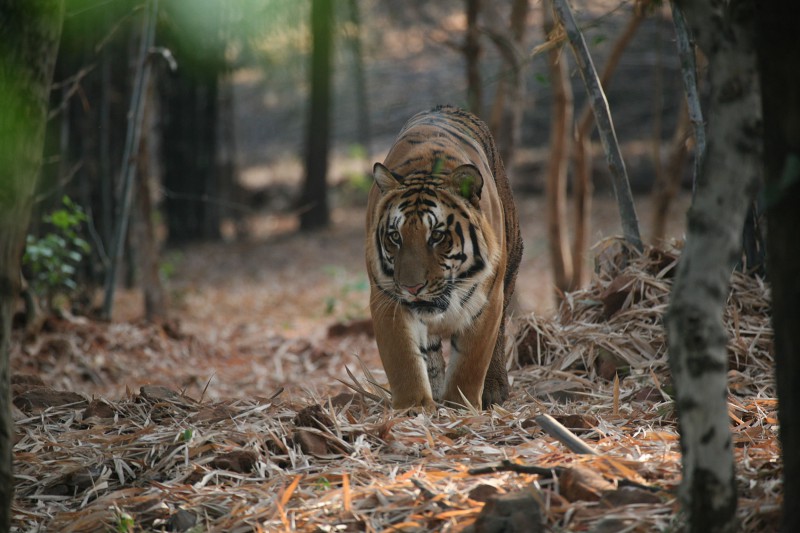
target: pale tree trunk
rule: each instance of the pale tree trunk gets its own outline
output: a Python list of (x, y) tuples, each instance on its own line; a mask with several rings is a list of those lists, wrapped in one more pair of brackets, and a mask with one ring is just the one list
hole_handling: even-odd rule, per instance
[[(557, 300), (561, 300), (563, 294), (572, 290), (573, 270), (573, 260), (568, 241), (568, 229), (566, 211), (567, 160), (571, 138), (570, 129), (572, 122), (572, 92), (567, 71), (566, 58), (562, 56), (563, 47), (557, 46), (548, 51), (549, 76), (553, 100), (551, 124), (551, 133), (546, 182), (546, 191), (548, 239)], [(555, 28), (552, 0), (544, 0), (542, 12), (544, 33), (550, 39)]]
[(41, 162), (50, 87), (58, 48), (63, 16), (63, 2), (59, 0), (7, 0), (0, 4), (0, 108), (0, 531), (9, 531), (13, 493), (12, 457), (13, 423), (11, 413), (9, 349), (11, 330), (11, 321), (20, 287), (20, 264)]
[(693, 204), (689, 212), (687, 237), (672, 291), (670, 306), (665, 318), (671, 371), (676, 391), (682, 454), (683, 477), (679, 492), (680, 501), (688, 517), (689, 532), (735, 531), (736, 492), (734, 466), (727, 405), (727, 339), (722, 318), (732, 270), (741, 250), (741, 230), (750, 200), (758, 182), (761, 148), (761, 110), (753, 37), (754, 3), (750, 0), (736, 0), (723, 3), (679, 2), (699, 46), (708, 56), (710, 91), (708, 145)]
[(767, 219), (767, 267), (772, 289), (772, 321), (775, 338), (775, 360), (781, 447), (783, 451), (783, 518), (781, 532), (786, 533), (800, 532), (800, 441), (800, 328), (800, 255), (797, 232), (800, 227), (800, 109), (800, 72), (797, 68), (797, 59), (800, 55), (800, 41), (797, 37), (796, 26), (800, 16), (797, 3), (757, 4), (757, 49), (763, 98), (765, 194)]

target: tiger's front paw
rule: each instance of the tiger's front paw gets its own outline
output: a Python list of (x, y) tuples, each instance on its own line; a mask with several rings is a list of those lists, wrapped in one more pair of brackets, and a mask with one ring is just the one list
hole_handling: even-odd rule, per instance
[(417, 414), (424, 412), (429, 414), (434, 413), (437, 409), (437, 405), (431, 397), (427, 395), (423, 395), (419, 397), (407, 396), (397, 396), (393, 397), (392, 408), (398, 410), (408, 409), (411, 414)]
[(482, 405), (483, 409), (488, 409), (495, 404), (501, 405), (509, 397), (509, 387), (507, 377), (499, 378), (495, 378), (487, 376), (482, 395)]

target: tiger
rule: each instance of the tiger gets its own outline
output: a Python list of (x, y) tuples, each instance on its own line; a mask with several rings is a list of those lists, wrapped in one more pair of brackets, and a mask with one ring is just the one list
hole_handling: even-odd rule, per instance
[[(365, 255), (370, 288), (370, 308), (379, 355), (390, 385), (393, 408), (435, 411), (438, 403), (453, 407), (489, 408), (506, 400), (509, 394), (505, 352), (505, 321), (523, 250), (516, 208), (503, 165), (488, 127), (476, 116), (458, 107), (443, 105), (414, 115), (405, 125), (382, 163), (375, 163), (367, 207)], [(443, 358), (443, 345), (448, 340), (451, 347), (447, 364)]]

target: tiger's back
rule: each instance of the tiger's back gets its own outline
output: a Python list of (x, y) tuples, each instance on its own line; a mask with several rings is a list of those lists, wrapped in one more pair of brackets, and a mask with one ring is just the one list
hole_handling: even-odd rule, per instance
[[(432, 406), (433, 400), (463, 404), (462, 393), (474, 405), (482, 400), (483, 405), (502, 402), (508, 394), (504, 347), (505, 343), (504, 326), (507, 305), (513, 290), (523, 248), (514, 203), (504, 169), (487, 126), (473, 115), (453, 106), (440, 106), (412, 117), (402, 130), (382, 165), (376, 163), (376, 183), (371, 190), (367, 212), (367, 267), (372, 288), (371, 307), (380, 354), (392, 388), (395, 407)], [(441, 347), (443, 339), (451, 342), (451, 356), (446, 372)]]

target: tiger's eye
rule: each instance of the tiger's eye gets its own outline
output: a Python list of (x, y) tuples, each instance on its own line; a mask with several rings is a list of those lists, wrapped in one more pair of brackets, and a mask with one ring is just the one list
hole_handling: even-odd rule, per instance
[(429, 241), (432, 245), (437, 244), (443, 240), (445, 236), (444, 232), (439, 230), (435, 230), (431, 232), (431, 237), (430, 235)]
[(399, 246), (401, 242), (401, 236), (399, 232), (397, 231), (391, 231), (388, 233), (388, 237), (391, 242), (396, 245)]

